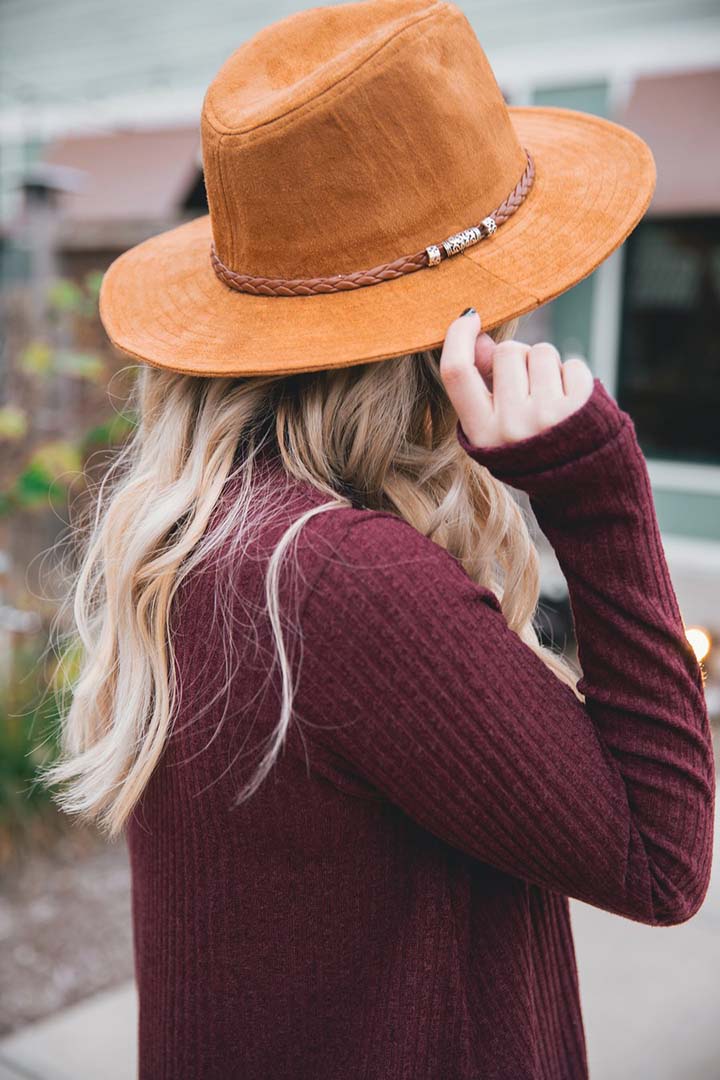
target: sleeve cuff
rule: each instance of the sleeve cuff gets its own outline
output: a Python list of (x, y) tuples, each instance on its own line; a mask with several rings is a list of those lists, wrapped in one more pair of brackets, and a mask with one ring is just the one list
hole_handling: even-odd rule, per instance
[(632, 417), (620, 408), (614, 398), (608, 393), (600, 379), (596, 376), (591, 394), (581, 407), (556, 424), (535, 435), (499, 446), (479, 447), (470, 443), (458, 419), (457, 426), (457, 437), (460, 444), (473, 460), (485, 466), (498, 478), (512, 483), (512, 478), (536, 474), (583, 457), (608, 443)]

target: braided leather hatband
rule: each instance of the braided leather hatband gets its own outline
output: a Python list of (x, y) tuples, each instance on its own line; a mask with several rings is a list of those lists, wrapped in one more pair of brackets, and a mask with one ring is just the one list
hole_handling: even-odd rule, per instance
[(211, 262), (216, 275), (226, 286), (237, 291), (259, 296), (307, 296), (352, 290), (376, 284), (435, 265), (494, 234), (498, 226), (506, 222), (525, 200), (532, 186), (535, 175), (534, 161), (526, 149), (527, 165), (517, 185), (502, 203), (477, 226), (473, 226), (436, 244), (432, 244), (414, 255), (401, 257), (389, 263), (365, 270), (314, 278), (287, 279), (275, 277), (271, 278), (238, 273), (224, 265), (211, 244)]

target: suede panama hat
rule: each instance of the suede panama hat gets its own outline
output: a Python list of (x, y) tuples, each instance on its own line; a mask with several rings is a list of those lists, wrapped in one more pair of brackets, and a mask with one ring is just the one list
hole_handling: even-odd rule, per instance
[(479, 310), (485, 330), (531, 310), (580, 281), (623, 242), (647, 209), (654, 188), (655, 168), (650, 150), (639, 137), (614, 123), (583, 113), (553, 108), (507, 106), (473, 30), (458, 6), (441, 0), (368, 0), (331, 7), (316, 7), (283, 19), (257, 34), (231, 55), (207, 90), (202, 108), (201, 133), (209, 214), (147, 240), (118, 257), (105, 274), (100, 297), (101, 318), (113, 344), (138, 360), (189, 374), (214, 376), (292, 373), (374, 361), (441, 345), (449, 323), (468, 305)]

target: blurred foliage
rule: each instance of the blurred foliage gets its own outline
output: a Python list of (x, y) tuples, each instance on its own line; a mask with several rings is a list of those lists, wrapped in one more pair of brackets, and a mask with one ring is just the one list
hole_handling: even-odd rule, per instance
[(18, 358), (18, 367), (24, 374), (40, 376), (50, 374), (52, 370), (53, 352), (51, 346), (44, 342), (38, 341), (32, 341), (26, 347)]
[(86, 274), (84, 280), (85, 287), (87, 294), (97, 302), (99, 298), (100, 289), (104, 275), (102, 271), (98, 270), (93, 270)]
[(54, 349), (44, 341), (37, 340), (29, 343), (18, 358), (19, 369), (25, 374), (31, 376), (41, 376), (60, 375), (84, 379), (97, 383), (102, 381), (106, 373), (106, 366), (101, 356), (95, 353), (60, 348)]
[(5, 406), (0, 406), (0, 440), (14, 441), (22, 438), (27, 434), (28, 428), (28, 419), (26, 411), (19, 406), (13, 405), (7, 405)]
[(114, 447), (123, 444), (133, 431), (136, 425), (136, 417), (131, 413), (117, 414), (107, 422), (89, 429), (84, 435), (83, 444), (83, 449), (87, 452), (100, 446)]
[(133, 430), (135, 422), (130, 415), (117, 415), (112, 419), (87, 431), (78, 440), (56, 440), (43, 444), (36, 449), (10, 487), (0, 493), (0, 519), (18, 510), (43, 510), (51, 506), (61, 506), (66, 503), (68, 490), (75, 482), (82, 482), (82, 469), (84, 461), (90, 452), (96, 449), (121, 445)]
[(81, 456), (77, 447), (70, 442), (56, 441), (45, 443), (35, 451), (27, 465), (17, 478), (15, 487), (22, 506), (27, 507), (43, 503), (59, 489), (64, 492), (81, 469)]
[[(53, 439), (33, 448), (16, 474), (0, 493), (0, 517), (7, 516), (18, 510), (33, 510), (56, 506), (66, 501), (68, 489), (81, 478), (83, 465), (88, 454), (104, 446), (112, 448), (123, 443), (135, 426), (131, 415), (118, 415), (70, 438)], [(57, 347), (46, 340), (30, 340), (21, 350), (16, 361), (17, 370), (29, 379), (42, 381), (60, 378), (85, 381), (101, 386), (107, 382), (108, 368), (104, 358), (98, 353), (77, 348)], [(91, 271), (85, 275), (81, 284), (67, 278), (57, 279), (49, 288), (47, 297), (48, 309), (52, 315), (81, 321), (96, 318), (98, 297), (103, 275), (101, 271)], [(10, 402), (0, 407), (0, 444), (24, 440), (31, 430), (27, 410), (18, 404)]]
[(100, 287), (103, 275), (101, 271), (92, 271), (85, 275), (82, 285), (68, 278), (58, 278), (50, 287), (48, 291), (48, 306), (53, 313), (69, 313), (83, 315), (91, 317), (96, 313)]
[(69, 350), (58, 350), (54, 355), (54, 362), (56, 370), (60, 374), (88, 380), (92, 382), (99, 382), (105, 376), (105, 365), (101, 357), (93, 353), (86, 353)]
[(62, 278), (55, 281), (48, 290), (48, 301), (50, 309), (59, 312), (76, 312), (81, 311), (87, 297), (82, 288), (75, 282), (69, 279)]
[(76, 674), (78, 654), (68, 651), (61, 664), (46, 655), (53, 606), (39, 601), (35, 631), (19, 633), (12, 621), (20, 613), (12, 608), (13, 601), (25, 608), (28, 594), (22, 583), (28, 568), (23, 556), (27, 546), (27, 561), (37, 554), (27, 542), (28, 512), (38, 516), (50, 511), (65, 521), (69, 498), (83, 490), (87, 465), (95, 473), (105, 467), (108, 452), (122, 445), (136, 426), (133, 415), (112, 413), (107, 384), (115, 369), (104, 347), (96, 312), (103, 273), (91, 270), (78, 281), (63, 277), (52, 282), (45, 296), (45, 312), (40, 320), (31, 303), (8, 352), (8, 399), (0, 407), (0, 455), (4, 461), (0, 485), (0, 522), (9, 551), (20, 551), (11, 590), (3, 597), (8, 618), (0, 627), (0, 646), (10, 645), (9, 655), (3, 658), (3, 683), (0, 687), (0, 864), (22, 838), (57, 827), (59, 815), (46, 788), (37, 781), (37, 770), (58, 754), (57, 731), (61, 702)]
[(37, 769), (54, 759), (58, 752), (57, 738), (61, 696), (63, 692), (62, 679), (54, 679), (55, 664), (38, 656), (37, 649), (27, 646), (15, 649), (11, 682), (0, 696), (0, 865), (11, 856), (20, 840), (33, 832), (37, 833), (39, 823), (43, 828), (54, 827), (58, 814), (47, 788), (37, 781)]

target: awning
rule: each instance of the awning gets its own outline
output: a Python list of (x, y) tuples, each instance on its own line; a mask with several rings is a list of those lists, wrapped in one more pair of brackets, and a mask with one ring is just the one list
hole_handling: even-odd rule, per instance
[(677, 215), (717, 214), (720, 210), (720, 144), (717, 138), (718, 109), (720, 105), (720, 70), (707, 71), (638, 78), (626, 107), (617, 120), (639, 134), (648, 142), (655, 156), (658, 173), (657, 188), (650, 210), (652, 214)]
[[(201, 171), (200, 138), (197, 126), (189, 127), (135, 131), (110, 131), (106, 133), (62, 138), (50, 144), (43, 155), (45, 164), (73, 169), (78, 179), (77, 190), (62, 192), (57, 199), (61, 214), (61, 236), (65, 246), (80, 247), (113, 245), (113, 236), (123, 245), (131, 233), (148, 234), (177, 223), (188, 215), (184, 202), (196, 186)], [(202, 212), (200, 208), (194, 210), (193, 216)]]

